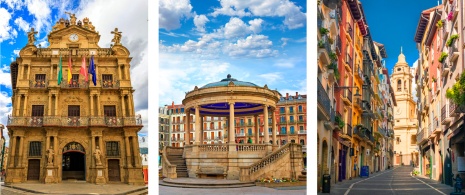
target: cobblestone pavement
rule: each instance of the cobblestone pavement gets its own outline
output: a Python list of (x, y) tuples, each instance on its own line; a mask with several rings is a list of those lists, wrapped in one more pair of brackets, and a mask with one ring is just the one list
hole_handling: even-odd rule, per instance
[[(400, 195), (447, 195), (454, 191), (453, 187), (441, 183), (433, 180), (417, 177), (412, 177), (410, 174), (413, 168), (408, 166), (407, 166), (393, 168), (395, 169), (385, 171), (370, 175), (368, 178), (360, 178), (349, 180), (335, 184), (331, 186), (330, 194), (339, 195), (374, 195), (372, 194), (381, 195), (393, 195), (391, 194)], [(324, 193), (317, 193), (322, 195)]]
[(306, 186), (297, 187), (275, 188), (277, 189), (263, 187), (253, 186), (255, 187), (233, 188), (209, 189), (185, 188), (180, 188), (163, 186), (159, 186), (159, 194), (162, 195), (211, 195), (209, 194), (216, 195), (220, 194), (223, 195), (306, 195)]
[[(99, 185), (82, 182), (76, 182), (78, 183), (70, 182), (65, 182), (61, 183), (55, 184), (31, 183), (26, 183), (14, 184), (13, 186), (20, 189), (16, 189), (4, 186), (0, 186), (1, 191), (1, 195), (8, 194), (6, 195), (27, 194), (37, 194), (33, 191), (40, 192), (47, 194), (127, 194), (127, 192), (133, 191), (139, 189), (144, 188), (144, 186), (136, 186), (124, 184), (111, 184)], [(32, 192), (28, 192), (22, 189), (32, 190)]]

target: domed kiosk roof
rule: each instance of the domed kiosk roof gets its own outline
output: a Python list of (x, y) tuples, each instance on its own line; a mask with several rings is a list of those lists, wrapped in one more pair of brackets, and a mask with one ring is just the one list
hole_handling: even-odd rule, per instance
[(220, 80), (222, 81), (210, 83), (202, 87), (201, 88), (201, 89), (215, 87), (223, 87), (228, 86), (230, 82), (233, 82), (235, 86), (244, 86), (255, 87), (259, 87), (259, 86), (255, 84), (250, 82), (238, 81), (238, 80), (234, 78), (233, 79), (229, 73), (227, 76), (227, 78)]
[(197, 106), (201, 115), (222, 116), (229, 116), (232, 107), (236, 115), (256, 115), (264, 112), (264, 106), (275, 108), (281, 94), (275, 90), (270, 90), (266, 84), (262, 87), (250, 82), (239, 81), (228, 74), (226, 78), (218, 82), (209, 83), (200, 88), (195, 86), (194, 90), (187, 92), (185, 97), (182, 102), (186, 109), (194, 113)]

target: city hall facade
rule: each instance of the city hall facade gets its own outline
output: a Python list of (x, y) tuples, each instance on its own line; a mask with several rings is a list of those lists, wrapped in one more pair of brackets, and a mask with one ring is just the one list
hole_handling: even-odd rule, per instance
[(140, 116), (135, 114), (133, 96), (134, 90), (131, 85), (130, 70), (131, 57), (128, 49), (121, 44), (121, 34), (116, 27), (112, 33), (114, 37), (110, 48), (101, 48), (98, 44), (100, 35), (89, 19), (77, 20), (74, 14), (69, 13), (69, 20), (61, 19), (54, 25), (48, 36), (49, 47), (41, 48), (34, 45), (36, 32), (32, 28), (28, 35), (28, 44), (19, 51), (19, 57), (10, 65), (13, 94), (11, 98), (13, 109), (7, 125), (10, 141), (9, 158), (5, 183), (19, 183), (29, 181), (38, 181), (44, 183), (58, 183), (68, 180), (78, 180), (99, 184), (118, 182), (137, 185), (144, 185), (137, 133), (143, 128)]

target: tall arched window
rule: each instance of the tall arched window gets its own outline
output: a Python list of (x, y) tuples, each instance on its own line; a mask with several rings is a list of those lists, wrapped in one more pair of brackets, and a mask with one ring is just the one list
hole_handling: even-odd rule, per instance
[(397, 83), (397, 91), (401, 91), (402, 83), (403, 82), (399, 79)]
[(405, 80), (404, 83), (404, 90), (407, 90), (407, 80)]

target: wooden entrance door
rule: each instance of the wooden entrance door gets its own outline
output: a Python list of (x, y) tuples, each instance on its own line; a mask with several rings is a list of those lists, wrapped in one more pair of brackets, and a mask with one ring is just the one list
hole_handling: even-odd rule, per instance
[(30, 159), (28, 165), (28, 169), (27, 180), (39, 180), (40, 174), (40, 159)]
[(108, 173), (109, 181), (121, 181), (120, 178), (120, 171), (119, 160), (115, 159), (111, 159), (109, 160), (108, 161)]

